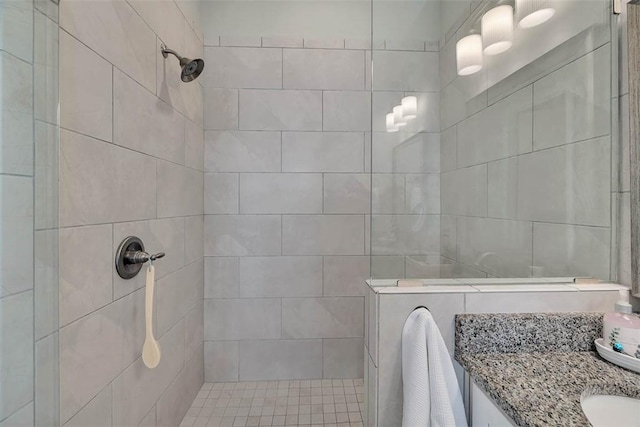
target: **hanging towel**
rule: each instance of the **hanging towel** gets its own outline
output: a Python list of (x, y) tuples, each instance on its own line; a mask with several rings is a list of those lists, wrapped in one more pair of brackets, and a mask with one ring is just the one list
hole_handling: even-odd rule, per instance
[(418, 308), (411, 313), (405, 323), (402, 336), (403, 415), (402, 427), (467, 427), (464, 404), (450, 356), (439, 330), (430, 312), (424, 308)]

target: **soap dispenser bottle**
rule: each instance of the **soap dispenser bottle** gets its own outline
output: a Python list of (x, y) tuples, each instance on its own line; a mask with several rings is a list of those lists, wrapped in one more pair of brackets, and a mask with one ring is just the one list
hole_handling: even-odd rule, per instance
[(615, 351), (640, 359), (640, 317), (632, 313), (632, 307), (629, 303), (629, 290), (619, 290), (620, 297), (619, 301), (615, 304), (615, 312), (605, 314), (603, 324), (603, 337), (605, 344)]

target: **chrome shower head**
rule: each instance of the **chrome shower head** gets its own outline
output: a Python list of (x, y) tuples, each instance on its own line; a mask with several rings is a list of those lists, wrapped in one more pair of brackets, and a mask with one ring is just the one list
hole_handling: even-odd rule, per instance
[(165, 59), (170, 54), (174, 55), (179, 61), (180, 65), (182, 69), (181, 76), (181, 80), (184, 82), (190, 82), (196, 79), (202, 72), (204, 68), (204, 61), (201, 59), (191, 59), (181, 56), (176, 52), (174, 50), (168, 49), (166, 45), (162, 44), (161, 47), (162, 54)]

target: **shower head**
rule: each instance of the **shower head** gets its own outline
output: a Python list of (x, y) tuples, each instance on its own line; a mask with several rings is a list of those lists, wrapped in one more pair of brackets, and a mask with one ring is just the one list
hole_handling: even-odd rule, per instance
[(181, 74), (181, 80), (184, 82), (190, 82), (196, 79), (202, 72), (204, 68), (204, 61), (201, 59), (191, 59), (181, 56), (176, 52), (174, 50), (168, 49), (166, 45), (162, 44), (161, 46), (163, 58), (167, 58), (169, 54), (174, 55), (179, 61), (180, 65), (182, 69)]

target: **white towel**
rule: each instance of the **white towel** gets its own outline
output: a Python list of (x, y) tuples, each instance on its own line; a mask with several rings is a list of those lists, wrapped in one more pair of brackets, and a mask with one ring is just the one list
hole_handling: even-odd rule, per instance
[(419, 308), (412, 312), (406, 321), (403, 329), (402, 342), (403, 409), (402, 427), (467, 427), (467, 423), (463, 401), (451, 359), (439, 330), (429, 311), (423, 308)]

